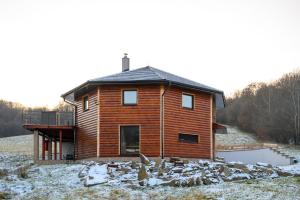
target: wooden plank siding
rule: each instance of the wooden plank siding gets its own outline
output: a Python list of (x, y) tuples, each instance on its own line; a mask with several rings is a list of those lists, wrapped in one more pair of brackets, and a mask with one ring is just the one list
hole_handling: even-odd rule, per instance
[[(92, 157), (96, 157), (97, 155), (97, 105), (97, 90), (95, 90), (83, 96), (77, 98), (76, 100), (77, 104), (76, 115), (76, 127), (77, 125), (76, 134), (76, 142), (75, 157), (78, 159), (82, 159)], [(84, 96), (88, 96), (89, 104), (89, 109), (85, 111), (83, 111), (83, 97), (86, 97)]]
[[(120, 126), (125, 125), (140, 125), (140, 152), (147, 156), (160, 157), (160, 85), (140, 85), (136, 86), (132, 85), (123, 85), (121, 86), (101, 86), (100, 89), (100, 157), (115, 156), (120, 156)], [(126, 106), (122, 105), (122, 89), (137, 89), (138, 97), (138, 101), (137, 105), (128, 105)]]
[[(203, 158), (212, 159), (212, 140), (211, 121), (212, 111), (211, 105), (212, 95), (200, 92), (185, 90), (176, 87), (172, 87), (168, 89), (167, 88), (164, 98), (165, 105), (164, 110), (164, 153), (166, 157), (175, 156), (191, 158)], [(188, 93), (194, 95), (194, 108), (193, 110), (182, 108), (182, 93)], [(179, 133), (189, 133), (198, 135), (198, 144), (188, 143), (184, 143), (179, 141)]]
[[(89, 110), (83, 112), (83, 96), (77, 98), (76, 125), (76, 158), (81, 159), (95, 157), (115, 157), (120, 156), (120, 126), (129, 125), (136, 125), (140, 126), (140, 152), (151, 157), (157, 157), (161, 156), (161, 128), (164, 128), (164, 156), (169, 157), (174, 156), (190, 158), (212, 158), (212, 147), (213, 143), (212, 132), (212, 95), (205, 93), (188, 90), (173, 86), (172, 87), (157, 85), (104, 85), (87, 94), (89, 97)], [(138, 94), (138, 101), (137, 105), (128, 105), (124, 106), (122, 103), (122, 90), (136, 89)], [(198, 135), (199, 141), (197, 144), (185, 143), (179, 142), (179, 133), (189, 133)], [(186, 93), (194, 95), (194, 110), (182, 108), (182, 93)], [(164, 96), (164, 109), (161, 108), (161, 96), (166, 89)], [(164, 116), (163, 120), (160, 119), (162, 112)], [(97, 140), (97, 134), (99, 134), (99, 138)], [(97, 122), (98, 118), (100, 123)]]

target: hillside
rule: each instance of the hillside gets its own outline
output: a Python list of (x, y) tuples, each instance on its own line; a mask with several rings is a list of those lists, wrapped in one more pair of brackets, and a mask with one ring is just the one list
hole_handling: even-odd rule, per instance
[(234, 96), (226, 99), (227, 104), (225, 108), (218, 111), (217, 116), (218, 122), (239, 127), (239, 128), (248, 132), (253, 132), (256, 136), (258, 138), (279, 143), (294, 144), (300, 144), (300, 70), (286, 74), (281, 78), (270, 83), (252, 83), (247, 87), (240, 91), (236, 92)]

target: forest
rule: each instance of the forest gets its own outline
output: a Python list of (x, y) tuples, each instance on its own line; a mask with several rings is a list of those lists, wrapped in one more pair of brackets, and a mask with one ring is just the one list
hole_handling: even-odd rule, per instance
[[(50, 109), (46, 107), (36, 107), (34, 108), (26, 107), (21, 104), (7, 101), (3, 100), (0, 100), (0, 138), (3, 137), (15, 136), (28, 134), (32, 133), (26, 130), (22, 127), (22, 115), (24, 111), (47, 111)], [(72, 108), (65, 103), (64, 102), (60, 102), (54, 109), (54, 110), (63, 111), (68, 111)]]
[(246, 131), (253, 132), (259, 139), (274, 141), (279, 143), (300, 144), (300, 70), (296, 70), (283, 76), (278, 80), (268, 83), (252, 83), (242, 90), (237, 92), (231, 97), (226, 98), (226, 106), (224, 109), (217, 111), (217, 121), (220, 123), (236, 126)]

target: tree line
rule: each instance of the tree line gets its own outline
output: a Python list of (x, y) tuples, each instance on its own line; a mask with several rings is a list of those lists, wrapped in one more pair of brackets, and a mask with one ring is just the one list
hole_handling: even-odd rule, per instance
[[(30, 134), (31, 132), (26, 130), (22, 127), (23, 123), (22, 116), (23, 118), (23, 112), (26, 111), (49, 111), (50, 109), (46, 107), (36, 107), (34, 108), (26, 107), (21, 104), (3, 100), (0, 100), (0, 138), (2, 137), (6, 137), (13, 136)], [(54, 109), (54, 110), (61, 111), (71, 111), (72, 107), (67, 104), (63, 102), (60, 102)]]
[(293, 72), (286, 74), (279, 79), (270, 83), (252, 83), (242, 90), (235, 93), (233, 96), (226, 99), (226, 106), (224, 109), (217, 111), (217, 118), (219, 123), (222, 123), (237, 126), (243, 130), (252, 132), (262, 139), (275, 141), (281, 143), (300, 144), (300, 70), (298, 70)]

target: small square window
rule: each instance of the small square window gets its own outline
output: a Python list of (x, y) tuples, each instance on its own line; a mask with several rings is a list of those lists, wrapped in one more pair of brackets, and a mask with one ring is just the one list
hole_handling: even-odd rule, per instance
[(198, 143), (198, 135), (192, 134), (186, 134), (180, 133), (179, 136), (179, 140), (180, 142), (191, 143)]
[(136, 105), (137, 103), (137, 91), (135, 90), (124, 90), (123, 93), (123, 105)]
[(89, 109), (89, 103), (88, 96), (86, 96), (85, 98), (84, 96), (83, 103), (83, 110), (85, 111)]
[(193, 95), (183, 94), (182, 95), (182, 107), (185, 108), (193, 109), (194, 107), (194, 97)]

